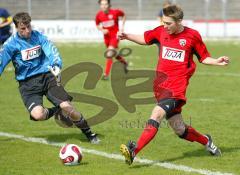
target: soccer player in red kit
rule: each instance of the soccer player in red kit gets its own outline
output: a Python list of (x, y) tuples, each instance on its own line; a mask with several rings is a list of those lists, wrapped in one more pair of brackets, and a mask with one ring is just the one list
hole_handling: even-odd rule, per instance
[(210, 135), (204, 135), (185, 123), (184, 122), (181, 115), (182, 107), (186, 102), (186, 91), (190, 78), (194, 73), (196, 66), (193, 60), (193, 55), (196, 55), (199, 62), (203, 64), (210, 65), (224, 66), (229, 64), (229, 58), (225, 56), (222, 56), (216, 59), (211, 57), (200, 35), (197, 31), (182, 25), (183, 13), (182, 9), (178, 6), (173, 4), (163, 8), (163, 20), (164, 26), (160, 26), (152, 30), (144, 32), (144, 35), (139, 35), (120, 33), (118, 35), (120, 39), (126, 39), (142, 45), (147, 45), (156, 44), (159, 48), (159, 59), (156, 72), (156, 77), (153, 86), (154, 93), (157, 100), (157, 104), (154, 108), (150, 117), (142, 133), (137, 142), (129, 141), (127, 145), (123, 144), (120, 146), (120, 150), (125, 159), (127, 164), (132, 164), (134, 158), (138, 152), (152, 140), (158, 131), (159, 125), (165, 116), (169, 124), (176, 134), (181, 138), (191, 142), (197, 142), (205, 146), (206, 150), (215, 156), (220, 156), (221, 152), (219, 148), (214, 145)]
[[(109, 7), (111, 7), (110, 0), (100, 0), (98, 1), (101, 10), (96, 14), (95, 22), (98, 29), (100, 31), (104, 34), (104, 41), (107, 48), (106, 55), (105, 53), (106, 61), (105, 71), (104, 73), (103, 80), (107, 80), (110, 73), (112, 64), (113, 62), (112, 58), (115, 54), (116, 55), (116, 59), (121, 62), (124, 66), (125, 73), (127, 73), (127, 67), (128, 65), (124, 58), (116, 54), (116, 49), (118, 48), (119, 40), (117, 36), (117, 32), (119, 31), (123, 32), (124, 26), (126, 19), (126, 17), (123, 11), (118, 9), (113, 9)], [(118, 22), (120, 17), (122, 20), (122, 27), (120, 31)]]

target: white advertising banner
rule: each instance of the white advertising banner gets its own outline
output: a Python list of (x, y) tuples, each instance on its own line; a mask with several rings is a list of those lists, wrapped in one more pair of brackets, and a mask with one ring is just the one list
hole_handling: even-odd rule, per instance
[[(38, 30), (42, 32), (49, 37), (52, 41), (81, 41), (85, 42), (96, 41), (94, 42), (102, 41), (103, 38), (102, 33), (97, 30), (94, 21), (82, 20), (83, 21), (75, 20), (36, 20), (32, 22), (33, 28)], [(195, 22), (191, 20), (184, 20), (184, 25), (191, 27), (199, 31), (202, 36), (210, 38), (213, 37), (225, 38), (228, 37), (240, 37), (240, 33), (239, 31), (240, 25), (240, 21), (224, 23), (222, 22), (212, 22), (208, 23), (202, 22)], [(125, 32), (130, 33), (138, 34), (142, 34), (144, 31), (152, 29), (158, 26), (159, 22), (156, 20), (128, 20), (125, 25)]]
[(32, 24), (33, 28), (43, 33), (53, 40), (59, 40), (66, 41), (70, 40), (75, 41), (90, 41), (101, 40), (102, 38), (102, 34), (96, 29), (95, 22), (93, 21), (80, 21), (60, 20), (37, 20), (32, 22)]

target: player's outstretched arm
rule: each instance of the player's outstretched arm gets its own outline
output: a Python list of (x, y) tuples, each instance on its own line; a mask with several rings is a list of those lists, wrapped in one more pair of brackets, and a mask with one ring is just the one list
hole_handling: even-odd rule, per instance
[(11, 60), (11, 58), (13, 54), (13, 52), (10, 52), (12, 51), (7, 48), (9, 47), (2, 46), (4, 47), (0, 48), (0, 77), (3, 72), (5, 68), (9, 63)]
[(216, 59), (212, 58), (213, 57), (208, 57), (202, 61), (203, 64), (210, 65), (225, 66), (229, 64), (229, 57), (225, 56), (222, 56)]
[(144, 35), (142, 35), (128, 34), (119, 32), (118, 35), (118, 37), (120, 40), (124, 40), (125, 39), (136, 43), (142, 45), (147, 45), (144, 38)]
[(105, 29), (99, 24), (98, 26), (97, 24), (97, 29), (100, 31), (104, 34), (108, 34), (110, 32), (106, 29)]

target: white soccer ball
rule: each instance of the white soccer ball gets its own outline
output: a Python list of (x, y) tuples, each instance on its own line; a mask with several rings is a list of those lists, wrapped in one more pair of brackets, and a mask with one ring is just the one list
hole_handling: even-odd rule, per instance
[(60, 149), (59, 156), (61, 160), (64, 165), (72, 166), (73, 165), (77, 165), (81, 162), (83, 155), (80, 147), (74, 144), (68, 144), (64, 146)]

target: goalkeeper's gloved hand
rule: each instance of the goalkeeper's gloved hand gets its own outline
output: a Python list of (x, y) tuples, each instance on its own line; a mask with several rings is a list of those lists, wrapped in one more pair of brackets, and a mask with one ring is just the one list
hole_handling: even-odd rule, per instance
[(49, 69), (54, 76), (55, 76), (57, 83), (58, 86), (60, 86), (61, 80), (61, 69), (56, 65), (52, 66), (49, 66)]
[(54, 76), (56, 77), (60, 75), (61, 71), (61, 69), (56, 65), (52, 66), (49, 66), (49, 69)]

